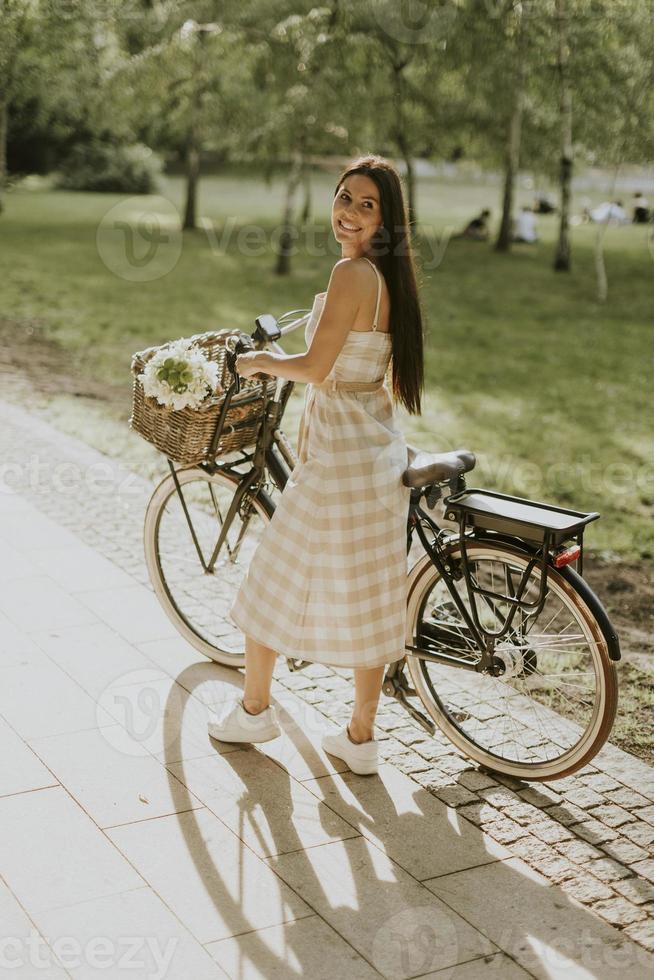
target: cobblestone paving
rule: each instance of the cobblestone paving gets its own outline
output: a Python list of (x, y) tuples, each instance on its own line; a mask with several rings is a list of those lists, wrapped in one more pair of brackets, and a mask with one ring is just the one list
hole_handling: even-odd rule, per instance
[[(462, 757), (442, 735), (430, 736), (397, 703), (382, 696), (376, 722), (382, 758), (405, 773), (439, 799), (478, 826), (584, 906), (623, 931), (648, 950), (654, 950), (654, 769), (610, 744), (584, 769), (573, 776), (548, 783), (526, 783), (481, 772)], [(142, 549), (143, 511), (155, 484), (123, 468), (120, 464), (67, 436), (18, 407), (0, 402), (1, 442), (0, 482), (24, 494), (30, 502), (142, 583), (149, 585)], [(281, 659), (275, 674), (280, 683), (335, 722), (342, 723), (350, 716), (353, 694), (351, 672), (314, 664), (292, 673)]]

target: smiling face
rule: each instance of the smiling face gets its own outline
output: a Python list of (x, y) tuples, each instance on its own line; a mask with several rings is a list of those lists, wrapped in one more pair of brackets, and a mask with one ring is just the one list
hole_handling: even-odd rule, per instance
[(375, 233), (383, 225), (379, 191), (375, 182), (369, 177), (363, 174), (352, 174), (347, 176), (339, 188), (332, 205), (332, 229), (337, 240), (341, 245), (343, 257), (358, 257), (366, 252), (370, 241)]

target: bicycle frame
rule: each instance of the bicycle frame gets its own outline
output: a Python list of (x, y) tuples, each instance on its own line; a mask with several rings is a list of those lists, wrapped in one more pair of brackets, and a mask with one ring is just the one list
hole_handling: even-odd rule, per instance
[[(429, 658), (452, 664), (456, 660), (459, 665), (477, 671), (481, 671), (492, 668), (492, 653), (494, 642), (504, 637), (511, 627), (517, 609), (531, 612), (535, 617), (541, 611), (547, 595), (547, 563), (549, 540), (547, 535), (542, 550), (531, 557), (523, 573), (517, 590), (508, 582), (514, 594), (510, 595), (483, 589), (474, 583), (469, 563), (467, 548), (467, 536), (462, 522), (460, 522), (458, 537), (453, 534), (452, 539), (460, 543), (462, 572), (453, 568), (444, 554), (438, 538), (442, 531), (417, 503), (410, 518), (425, 549), (440, 572), (461, 615), (483, 653), (479, 661), (469, 665), (460, 664), (457, 658), (430, 654)], [(490, 631), (481, 625), (476, 600), (477, 595), (483, 597), (490, 606), (492, 599), (510, 603), (510, 610), (499, 630)], [(540, 574), (540, 586), (538, 599), (534, 602), (524, 602), (523, 596), (533, 570), (538, 563)], [(454, 581), (462, 578), (465, 580), (470, 606), (469, 612), (454, 585)], [(437, 531), (434, 546), (427, 538), (421, 521), (427, 521), (433, 530)], [(515, 539), (516, 543), (524, 547), (523, 539)]]
[[(445, 507), (467, 488), (464, 476), (460, 474), (447, 483), (412, 489), (407, 524), (407, 556), (415, 533), (446, 586), (479, 653), (478, 657), (435, 652), (413, 645), (405, 647), (409, 656), (462, 669), (499, 675), (502, 669), (501, 664), (493, 655), (496, 642), (508, 634), (518, 610), (536, 617), (540, 612), (547, 598), (547, 575), (553, 536), (544, 530), (541, 546), (537, 548), (519, 536), (509, 534), (493, 535), (493, 539), (514, 545), (529, 558), (516, 589), (506, 568), (508, 595), (481, 588), (474, 580), (468, 557), (468, 540), (481, 538), (475, 529), (466, 532), (464, 510), (458, 514), (458, 533), (440, 527), (421, 505), (423, 496), (431, 509), (441, 497), (443, 488), (449, 485), (450, 495), (444, 499)], [(294, 448), (279, 426), (295, 383), (278, 377), (274, 397), (265, 399), (262, 423), (254, 449), (250, 453), (240, 449), (238, 458), (227, 461), (216, 459), (211, 453), (209, 461), (199, 465), (210, 474), (220, 470), (236, 478), (236, 488), (209, 561), (204, 560), (173, 462), (168, 462), (196, 550), (204, 571), (211, 574), (236, 514), (240, 513), (242, 524), (235, 552), (249, 524), (248, 502), (258, 497), (270, 515), (275, 508), (265, 491), (267, 473), (278, 490), (283, 491), (297, 459)], [(405, 662), (404, 658), (391, 664), (384, 680), (384, 690), (404, 701), (404, 694), (410, 694), (402, 668)], [(478, 598), (483, 600), (502, 622), (499, 629), (491, 631), (482, 626), (477, 605)], [(235, 379), (227, 394), (212, 444), (217, 446), (231, 397), (239, 389), (239, 380), (236, 374)], [(528, 602), (523, 597), (535, 568), (541, 577), (537, 600)], [(282, 335), (307, 322), (309, 314), (305, 313), (300, 318), (281, 328)], [(463, 578), (466, 584), (469, 609), (454, 584)], [(449, 555), (446, 545), (459, 544), (460, 557), (455, 564)], [(300, 669), (307, 662), (286, 657), (290, 670)], [(499, 617), (497, 602), (509, 603), (507, 616)], [(268, 341), (277, 351), (284, 353), (276, 342)], [(245, 473), (239, 470), (245, 463), (251, 466)], [(583, 529), (576, 536), (582, 544)], [(303, 311), (291, 311), (287, 316)]]

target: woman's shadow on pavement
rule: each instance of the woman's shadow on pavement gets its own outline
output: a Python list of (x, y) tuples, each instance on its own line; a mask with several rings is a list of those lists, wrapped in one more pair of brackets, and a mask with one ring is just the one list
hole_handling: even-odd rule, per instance
[[(356, 977), (418, 977), (439, 970), (442, 980), (460, 963), (471, 963), (466, 977), (570, 976), (601, 977), (640, 979), (654, 970), (654, 956), (588, 911), (411, 779), (389, 764), (380, 765), (379, 775), (358, 776), (319, 748), (321, 735), (331, 724), (310, 705), (277, 684), (274, 701), (284, 732), (281, 738), (258, 746), (213, 742), (207, 735), (207, 757), (180, 762), (181, 732), (172, 712), (165, 734), (166, 760), (171, 780), (179, 780), (189, 793), (189, 811), (177, 814), (192, 860), (222, 923), (221, 934), (235, 936), (206, 945), (229, 976), (274, 978), (339, 976), (341, 969)], [(196, 796), (235, 834), (235, 848), (248, 848), (308, 905), (305, 914), (287, 921), (281, 895), (278, 925), (262, 927), (250, 921), (224, 881), (197, 827)], [(192, 666), (175, 678), (189, 699), (199, 674)], [(243, 682), (226, 669), (224, 677), (240, 691)]]

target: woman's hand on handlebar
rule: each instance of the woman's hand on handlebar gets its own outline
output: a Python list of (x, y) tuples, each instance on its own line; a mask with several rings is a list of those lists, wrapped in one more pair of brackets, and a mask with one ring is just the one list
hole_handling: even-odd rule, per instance
[(242, 377), (247, 378), (259, 378), (264, 379), (268, 377), (265, 373), (261, 373), (261, 362), (266, 355), (264, 351), (247, 351), (237, 356), (235, 365), (237, 373)]

